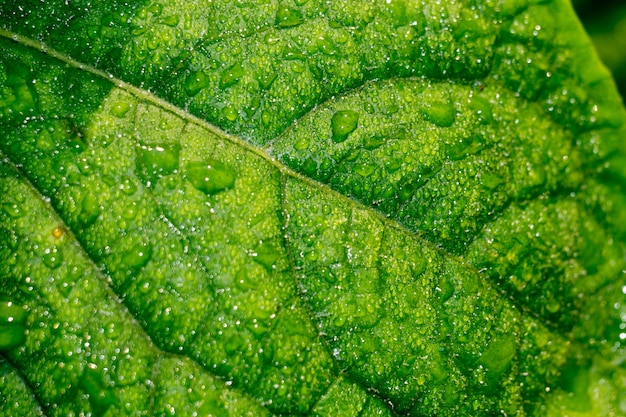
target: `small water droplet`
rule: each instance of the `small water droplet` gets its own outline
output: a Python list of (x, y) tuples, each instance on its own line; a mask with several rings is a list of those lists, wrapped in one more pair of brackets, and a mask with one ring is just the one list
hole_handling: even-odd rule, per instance
[(166, 16), (160, 19), (160, 23), (172, 27), (176, 27), (178, 24), (180, 19), (178, 15), (169, 15), (171, 16)]
[(384, 144), (385, 144), (386, 140), (385, 138), (378, 135), (376, 135), (365, 138), (363, 142), (363, 147), (368, 150), (373, 150), (378, 148)]
[(345, 317), (341, 316), (336, 316), (333, 321), (333, 325), (336, 327), (342, 327), (344, 326), (346, 321)]
[(301, 151), (305, 150), (309, 147), (310, 143), (309, 137), (307, 136), (303, 136), (303, 137), (297, 140), (294, 145), (294, 149)]

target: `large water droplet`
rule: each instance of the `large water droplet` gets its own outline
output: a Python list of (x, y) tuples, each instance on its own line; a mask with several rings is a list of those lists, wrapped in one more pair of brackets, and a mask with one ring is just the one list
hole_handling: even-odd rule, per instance
[(24, 213), (20, 207), (20, 206), (14, 203), (8, 202), (4, 203), (3, 202), (2, 208), (5, 213), (11, 217), (16, 218), (23, 217)]
[(299, 10), (291, 8), (288, 6), (282, 6), (277, 10), (276, 17), (276, 25), (280, 27), (291, 27), (299, 25), (304, 21), (302, 14)]
[(235, 185), (236, 173), (233, 168), (219, 161), (212, 160), (205, 162), (189, 162), (186, 166), (186, 177), (194, 187), (208, 195), (213, 195), (231, 188)]
[(119, 118), (123, 118), (127, 113), (130, 109), (130, 104), (124, 101), (120, 101), (111, 106), (111, 107), (110, 111), (112, 115)]
[(44, 254), (42, 258), (43, 262), (47, 267), (51, 269), (55, 269), (59, 267), (62, 263), (63, 259), (62, 253), (58, 251), (56, 247), (52, 247), (54, 248), (45, 250)]
[(146, 145), (137, 147), (137, 169), (140, 178), (149, 184), (153, 185), (162, 177), (176, 172), (179, 166), (180, 144), (175, 144), (171, 145), (165, 144), (160, 145)]
[(82, 209), (79, 215), (79, 219), (83, 224), (84, 227), (89, 226), (95, 222), (98, 218), (101, 212), (101, 208), (97, 198), (93, 194), (88, 194), (83, 197), (81, 207)]
[(186, 79), (184, 84), (184, 88), (187, 95), (191, 97), (197, 94), (204, 88), (208, 86), (209, 80), (207, 76), (204, 72), (200, 71), (196, 71), (191, 73)]
[(221, 89), (227, 88), (239, 82), (239, 81), (245, 74), (245, 70), (241, 64), (236, 64), (224, 70), (221, 74), (220, 85)]
[(456, 117), (456, 110), (454, 106), (450, 104), (437, 101), (435, 101), (430, 103), (430, 104), (423, 108), (423, 114), (425, 119), (441, 127), (447, 127), (451, 126), (454, 122)]
[(105, 379), (104, 371), (99, 371), (95, 364), (87, 364), (81, 377), (79, 383), (79, 387), (86, 393), (94, 415), (103, 416), (111, 406), (117, 403), (114, 390), (112, 390), (110, 385)]
[(124, 253), (122, 257), (122, 261), (124, 265), (128, 267), (132, 270), (136, 272), (148, 263), (152, 256), (152, 246), (148, 243), (143, 243), (134, 246)]
[(262, 89), (268, 90), (276, 79), (277, 77), (277, 73), (275, 72), (270, 72), (272, 73), (267, 73), (259, 74), (257, 78), (259, 84)]
[(350, 110), (343, 110), (335, 112), (331, 120), (332, 140), (336, 143), (344, 142), (348, 137), (358, 126), (359, 116), (357, 112)]
[(258, 263), (264, 267), (270, 273), (274, 267), (276, 262), (280, 255), (280, 253), (276, 245), (272, 242), (261, 242), (255, 249), (252, 255), (254, 261)]

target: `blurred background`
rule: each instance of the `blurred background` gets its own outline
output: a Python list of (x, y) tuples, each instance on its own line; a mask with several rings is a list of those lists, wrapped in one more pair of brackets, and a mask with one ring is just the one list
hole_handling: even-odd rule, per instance
[(608, 68), (612, 71), (623, 99), (626, 99), (626, 0), (572, 0), (574, 5), (581, 20), (595, 45), (600, 57)]

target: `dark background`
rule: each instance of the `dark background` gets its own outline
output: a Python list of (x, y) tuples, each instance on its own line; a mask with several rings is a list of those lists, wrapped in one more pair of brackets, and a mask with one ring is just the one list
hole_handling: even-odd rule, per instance
[(600, 57), (608, 68), (612, 71), (623, 99), (626, 98), (626, 0), (606, 0), (602, 1), (592, 0), (573, 0), (574, 5), (581, 20), (595, 45)]

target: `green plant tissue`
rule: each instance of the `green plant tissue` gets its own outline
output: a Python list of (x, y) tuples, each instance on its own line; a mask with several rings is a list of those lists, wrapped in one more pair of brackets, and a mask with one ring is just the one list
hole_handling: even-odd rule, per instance
[(626, 417), (626, 112), (612, 78), (599, 59), (568, 0), (427, 0), (345, 1), (306, 0), (0, 1), (0, 416), (324, 416), (333, 417), (414, 416), (513, 416)]

